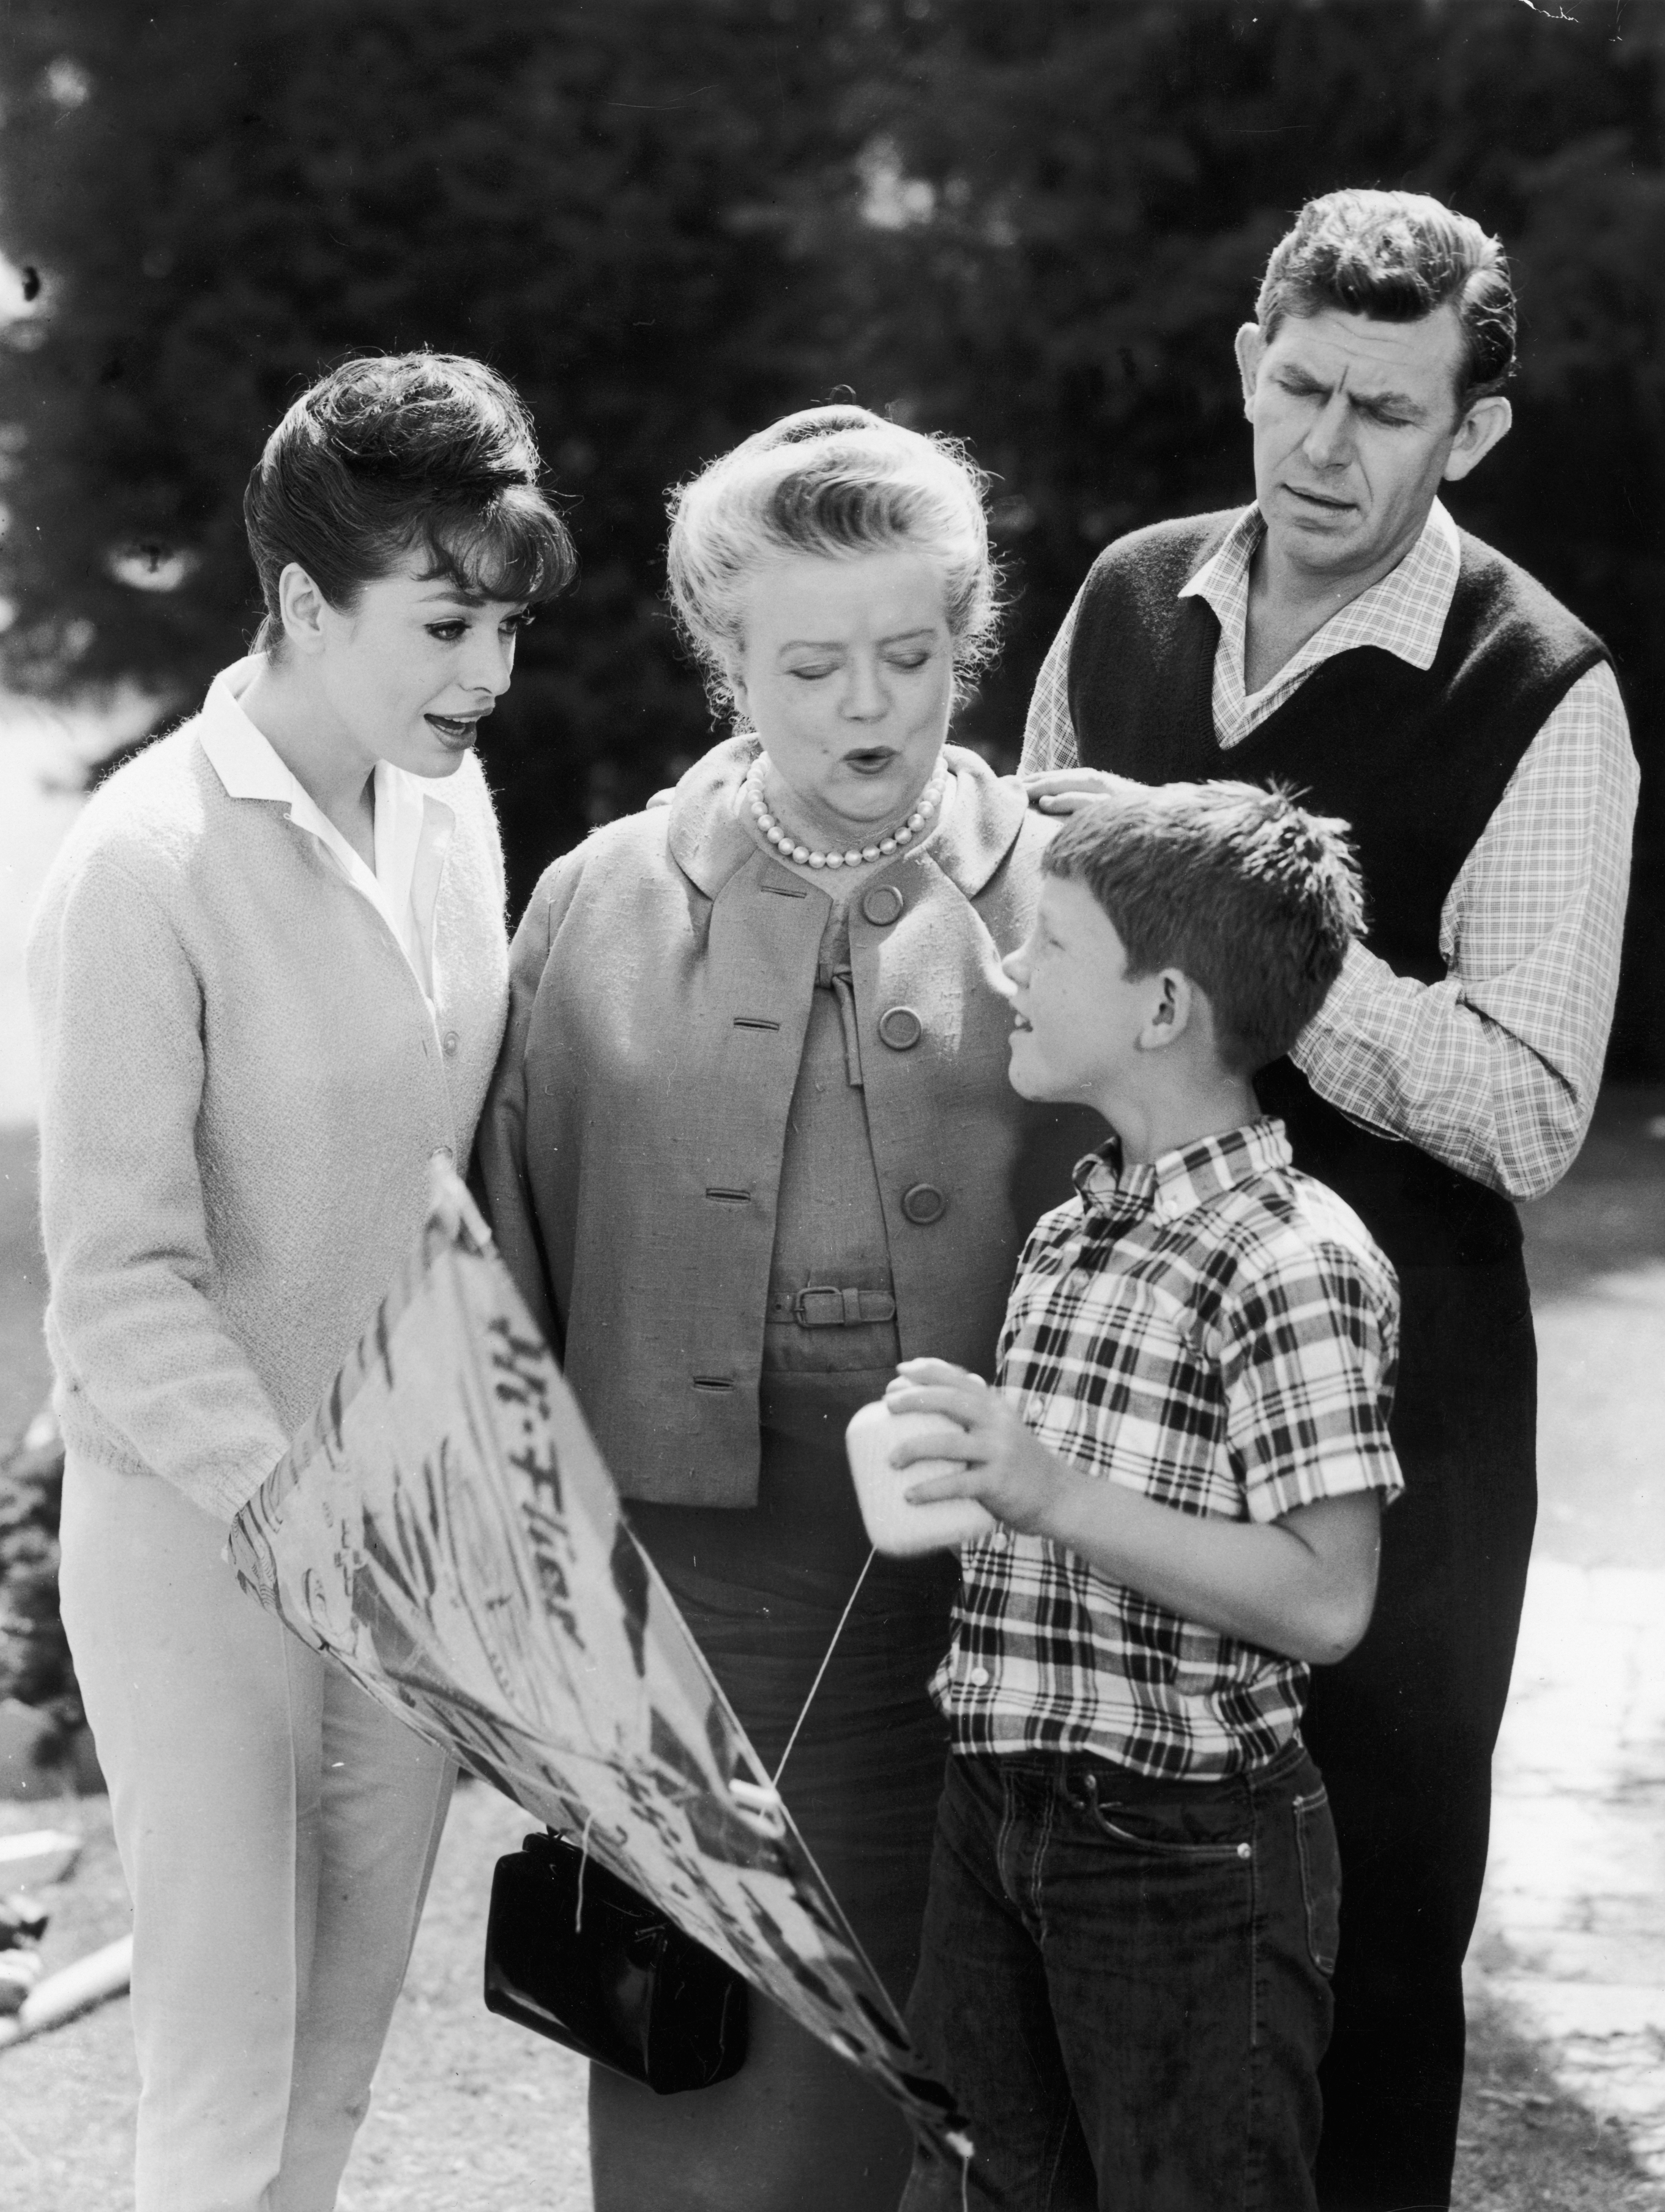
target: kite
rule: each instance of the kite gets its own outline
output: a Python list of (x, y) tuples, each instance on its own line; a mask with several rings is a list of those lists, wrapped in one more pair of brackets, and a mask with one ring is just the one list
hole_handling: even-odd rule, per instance
[(234, 1522), (230, 1553), (243, 1584), (305, 1642), (337, 1659), (372, 1697), (542, 1822), (579, 1836), (588, 1851), (881, 2087), (934, 2155), (957, 2166), (970, 2149), (947, 2092), (932, 2080), (662, 1580), (627, 1528), (618, 1494), (576, 1405), (460, 1182), (440, 1166), (421, 1239), (315, 1418)]

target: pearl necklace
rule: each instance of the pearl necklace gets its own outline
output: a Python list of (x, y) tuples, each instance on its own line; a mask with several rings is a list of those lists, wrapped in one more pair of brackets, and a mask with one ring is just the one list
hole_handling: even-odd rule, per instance
[(819, 870), (852, 867), (890, 855), (909, 845), (924, 830), (941, 805), (946, 787), (947, 767), (941, 762), (905, 823), (877, 841), (839, 853), (811, 850), (783, 829), (768, 807), (762, 788), (760, 760), (749, 769), (743, 790), (761, 834), (782, 857), (800, 866)]

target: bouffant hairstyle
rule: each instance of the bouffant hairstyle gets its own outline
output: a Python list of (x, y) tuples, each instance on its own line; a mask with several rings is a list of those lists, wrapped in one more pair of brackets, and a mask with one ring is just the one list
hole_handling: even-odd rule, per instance
[(363, 586), (416, 554), (427, 577), (448, 579), (468, 596), (512, 603), (542, 602), (565, 587), (576, 570), (570, 538), (549, 496), (538, 487), (540, 460), (532, 424), (518, 396), (496, 372), (467, 357), (423, 352), (354, 358), (329, 371), (293, 403), (269, 438), (244, 494), (244, 522), (266, 607), (256, 647), (281, 649), (278, 580), (286, 563), (299, 563), (334, 609), (351, 613)]
[(827, 405), (796, 412), (749, 438), (671, 493), (668, 564), (671, 600), (680, 627), (704, 669), (713, 704), (720, 710), (733, 704), (733, 665), (743, 647), (741, 606), (746, 585), (759, 569), (781, 554), (804, 553), (843, 559), (874, 551), (915, 550), (940, 568), (958, 690), (962, 693), (993, 649), (998, 617), (997, 569), (991, 556), (985, 504), (987, 479), (956, 440), (912, 430), (854, 405)]
[(1418, 321), (1448, 303), (1456, 309), (1464, 344), (1455, 395), (1460, 415), (1476, 399), (1500, 392), (1515, 366), (1516, 302), (1501, 243), (1473, 221), (1425, 194), (1348, 188), (1309, 201), (1271, 256), (1257, 301), (1258, 325), (1269, 343), (1284, 318), (1338, 309), (1392, 322)]
[(1128, 976), (1136, 979), (1169, 967), (1182, 972), (1210, 1001), (1222, 1061), (1235, 1073), (1251, 1074), (1285, 1054), (1319, 1008), (1340, 971), (1349, 944), (1363, 928), (1363, 894), (1345, 823), (1305, 812), (1282, 790), (1224, 781), (1147, 787), (1129, 782), (1066, 818), (1041, 857), (1046, 875), (1083, 883), (1107, 915), (1125, 949)]

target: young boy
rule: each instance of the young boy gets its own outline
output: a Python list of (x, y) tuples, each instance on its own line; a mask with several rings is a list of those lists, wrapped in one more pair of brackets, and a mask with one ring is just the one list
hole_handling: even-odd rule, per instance
[[(1004, 963), (1014, 1007), (1010, 1080), (1028, 1098), (1091, 1103), (1113, 1134), (1075, 1170), (1079, 1197), (1039, 1222), (1019, 1263), (993, 1388), (947, 1362), (910, 1360), (890, 1388), (893, 1409), (944, 1414), (957, 1433), (897, 1448), (895, 1463), (951, 1455), (963, 1466), (912, 1486), (913, 1498), (976, 1497), (1001, 1525), (964, 1553), (953, 1644), (932, 1686), (953, 1734), (910, 2022), (921, 2051), (961, 2101), (977, 2147), (967, 2201), (1010, 2212), (1296, 2212), (1311, 2206), (1320, 2107), (1315, 2074), (1329, 2032), (1340, 1874), (1324, 1786), (1298, 1733), (1308, 1664), (1338, 1661), (1363, 1636), (1375, 1595), (1379, 1509), (1403, 1486), (1388, 1434), (1398, 1321), (1395, 1277), (1356, 1215), (1325, 1187), (1294, 1171), (1280, 1123), (1259, 1117), (1252, 1076), (1289, 1048), (1323, 1000), (1362, 917), (1358, 882), (1340, 831), (1273, 792), (1227, 782), (1128, 789), (1076, 812), (1050, 847), (1034, 932)], [(906, 2212), (961, 2203), (962, 2179), (921, 2164), (903, 2201)]]

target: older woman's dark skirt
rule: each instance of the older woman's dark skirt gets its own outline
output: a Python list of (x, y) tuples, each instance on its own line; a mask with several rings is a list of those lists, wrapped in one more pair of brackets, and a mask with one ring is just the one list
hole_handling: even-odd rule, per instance
[[(830, 1372), (765, 1375), (762, 1396), (763, 1456), (758, 1508), (739, 1512), (632, 1504), (631, 1522), (660, 1569), (764, 1763), (774, 1771), (869, 1551), (842, 1446), (844, 1426), (858, 1406), (881, 1394), (893, 1364)], [(947, 1644), (958, 1560), (941, 1553), (912, 1562), (875, 1558), (780, 1781), (791, 1814), (871, 1961), (900, 2008), (915, 1971), (947, 1735), (926, 1687)], [(893, 2206), (908, 2160), (905, 2126), (861, 2077), (753, 1996), (753, 2061), (731, 2084), (668, 2100), (596, 2076), (591, 2099), (598, 2211), (650, 2202), (668, 2207), (792, 2208), (794, 2212)], [(778, 2125), (760, 2124), (756, 2103), (765, 2085)]]
[[(763, 1393), (763, 1459), (758, 1509), (741, 1512), (632, 1504), (631, 1521), (667, 1582), (765, 1766), (774, 1771), (869, 1548), (844, 1455), (843, 1427), (857, 1407), (881, 1393), (894, 1368), (765, 1377)], [(808, 1846), (899, 2008), (906, 1999), (915, 1966), (947, 1733), (926, 1692), (930, 1677), (947, 1647), (958, 1560), (941, 1553), (919, 1560), (875, 1559), (780, 1781), (784, 1797)]]

